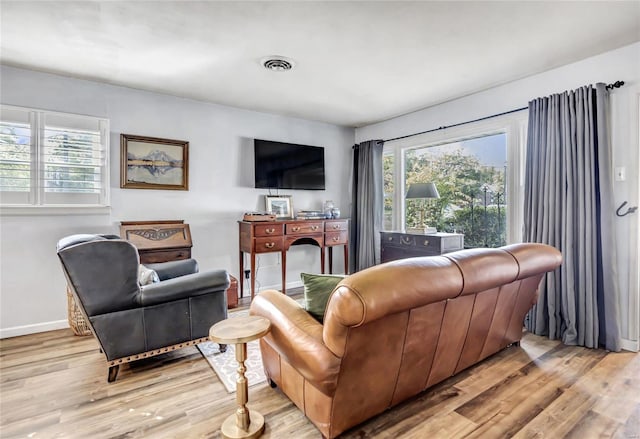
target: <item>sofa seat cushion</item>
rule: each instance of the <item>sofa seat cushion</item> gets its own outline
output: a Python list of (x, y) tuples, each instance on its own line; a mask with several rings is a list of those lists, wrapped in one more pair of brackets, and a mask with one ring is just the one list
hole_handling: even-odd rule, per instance
[(304, 287), (304, 306), (305, 310), (321, 323), (323, 323), (326, 306), (329, 298), (332, 292), (339, 282), (346, 277), (342, 275), (333, 275), (315, 274), (301, 273), (301, 277)]

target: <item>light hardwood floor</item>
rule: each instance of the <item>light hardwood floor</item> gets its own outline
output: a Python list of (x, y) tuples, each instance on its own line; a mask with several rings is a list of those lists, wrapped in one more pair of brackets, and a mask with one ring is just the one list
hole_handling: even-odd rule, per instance
[[(106, 363), (93, 337), (74, 337), (69, 329), (0, 340), (0, 437), (5, 438), (132, 438), (136, 437), (219, 438), (220, 423), (235, 410), (235, 394), (228, 394), (195, 346), (122, 367), (116, 383), (106, 383)], [(511, 347), (418, 396), (344, 433), (344, 438), (587, 438), (640, 438), (640, 354), (614, 353), (567, 346), (532, 335), (525, 335), (521, 347)], [(264, 438), (320, 438), (318, 431), (279, 390), (262, 383), (249, 389), (250, 406), (264, 413), (267, 425)]]

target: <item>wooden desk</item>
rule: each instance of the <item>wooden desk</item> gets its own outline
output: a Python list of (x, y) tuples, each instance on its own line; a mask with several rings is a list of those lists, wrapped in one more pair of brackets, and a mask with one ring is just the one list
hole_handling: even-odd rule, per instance
[[(251, 298), (255, 293), (255, 266), (256, 254), (276, 252), (281, 252), (282, 292), (286, 293), (286, 253), (292, 245), (311, 244), (320, 247), (321, 263), (321, 273), (325, 273), (325, 248), (329, 249), (329, 272), (332, 273), (333, 255), (332, 251), (334, 246), (344, 245), (344, 272), (348, 274), (348, 255), (349, 219), (319, 219), (317, 220), (288, 220), (255, 222), (239, 221), (239, 256), (240, 276), (244, 276), (244, 253), (250, 254), (250, 272)], [(240, 297), (243, 297), (243, 286), (244, 282), (240, 282)]]
[(122, 221), (120, 227), (120, 236), (134, 244), (138, 250), (140, 258), (140, 263), (144, 264), (151, 263), (158, 263), (191, 258), (191, 253), (192, 243), (189, 225), (185, 224), (183, 220), (162, 220), (160, 221)]
[(399, 259), (422, 256), (435, 256), (463, 249), (464, 235), (456, 233), (413, 234), (392, 231), (393, 232), (381, 232), (381, 262), (386, 262)]

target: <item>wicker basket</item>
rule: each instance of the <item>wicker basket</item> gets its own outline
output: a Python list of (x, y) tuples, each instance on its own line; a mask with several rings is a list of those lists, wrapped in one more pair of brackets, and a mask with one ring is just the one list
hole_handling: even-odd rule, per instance
[(70, 327), (75, 335), (79, 336), (83, 336), (92, 335), (91, 330), (86, 321), (81, 311), (77, 305), (73, 296), (68, 286), (67, 288), (67, 296), (68, 322)]

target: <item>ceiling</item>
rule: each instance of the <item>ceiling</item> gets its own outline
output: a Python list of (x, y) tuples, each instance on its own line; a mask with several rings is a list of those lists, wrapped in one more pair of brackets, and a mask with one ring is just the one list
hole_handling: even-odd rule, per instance
[[(640, 1), (534, 2), (505, 1), (441, 2), (354, 1), (297, 2), (145, 1), (0, 1), (0, 63), (249, 109), (356, 127), (384, 120), (599, 54), (640, 40)], [(294, 60), (295, 68), (287, 73), (264, 70), (259, 61), (267, 55), (281, 55)]]

